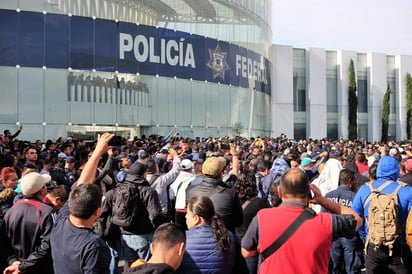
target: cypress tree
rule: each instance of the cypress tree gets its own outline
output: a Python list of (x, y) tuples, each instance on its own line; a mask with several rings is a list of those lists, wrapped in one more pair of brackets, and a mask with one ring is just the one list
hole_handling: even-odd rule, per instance
[(390, 109), (390, 95), (392, 92), (389, 85), (388, 85), (383, 99), (382, 106), (381, 115), (382, 127), (381, 142), (386, 142), (388, 139), (389, 119)]
[(349, 83), (348, 94), (349, 116), (349, 123), (348, 128), (349, 140), (353, 140), (357, 139), (357, 114), (358, 100), (356, 90), (357, 90), (356, 83), (354, 67), (354, 64), (352, 58), (350, 61), (349, 70)]

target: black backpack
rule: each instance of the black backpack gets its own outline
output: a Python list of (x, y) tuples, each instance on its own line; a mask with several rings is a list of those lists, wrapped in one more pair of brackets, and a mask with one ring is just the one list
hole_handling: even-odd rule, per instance
[(113, 203), (112, 214), (112, 222), (118, 226), (127, 228), (131, 226), (136, 223), (139, 216), (138, 212), (139, 200), (139, 192), (138, 185), (129, 181), (125, 181), (117, 185), (114, 191)]

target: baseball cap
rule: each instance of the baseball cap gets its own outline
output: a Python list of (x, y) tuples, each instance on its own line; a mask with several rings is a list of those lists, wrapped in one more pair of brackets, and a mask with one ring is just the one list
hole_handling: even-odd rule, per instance
[(204, 175), (208, 175), (214, 177), (215, 177), (221, 173), (225, 167), (226, 165), (226, 159), (222, 157), (218, 157), (212, 156), (206, 159), (202, 166), (202, 172)]
[(406, 160), (405, 164), (405, 168), (409, 171), (412, 171), (412, 159), (407, 159), (409, 160)]
[(66, 159), (66, 163), (75, 163), (76, 161), (75, 157), (71, 156), (68, 156)]
[(21, 190), (23, 195), (26, 196), (30, 196), (38, 192), (44, 186), (49, 182), (51, 181), (51, 176), (47, 174), (42, 174), (42, 175), (36, 172), (32, 172), (22, 177), (21, 182)]
[(303, 160), (302, 158), (301, 165), (304, 167), (310, 164), (311, 163), (317, 162), (315, 161), (317, 160), (313, 160), (309, 158), (304, 158)]
[(193, 166), (193, 165), (192, 161), (188, 159), (184, 159), (183, 161), (182, 159), (181, 166), (183, 170), (191, 169)]

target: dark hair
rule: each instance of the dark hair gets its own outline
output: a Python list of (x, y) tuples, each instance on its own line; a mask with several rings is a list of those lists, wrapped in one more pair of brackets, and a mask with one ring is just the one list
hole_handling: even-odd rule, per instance
[(239, 199), (242, 204), (248, 200), (249, 200), (257, 196), (258, 192), (256, 181), (255, 173), (249, 170), (245, 170), (241, 173), (240, 173), (238, 177), (236, 182), (235, 187), (238, 193)]
[(266, 170), (266, 169), (270, 169), (272, 165), (272, 163), (270, 161), (266, 160), (259, 160), (257, 164), (257, 170), (260, 172), (262, 172)]
[(221, 254), (226, 256), (230, 255), (231, 251), (231, 241), (229, 233), (220, 216), (215, 212), (213, 203), (209, 197), (205, 196), (196, 196), (191, 198), (188, 204), (188, 207), (193, 214), (203, 218), (207, 224), (211, 225), (213, 229), (214, 233), (214, 239), (217, 245), (217, 249)]
[(143, 176), (147, 169), (147, 166), (145, 164), (138, 162), (136, 162), (132, 164), (129, 169), (129, 174)]
[(378, 162), (380, 161), (374, 161), (372, 165), (370, 167), (368, 172), (370, 177), (375, 180), (377, 179), (377, 172)]
[(280, 180), (280, 186), (282, 191), (282, 195), (289, 194), (296, 197), (302, 198), (307, 197), (309, 189), (309, 184), (308, 177), (304, 171), (303, 171), (299, 168), (291, 168), (283, 174)]
[(366, 157), (364, 153), (362, 152), (358, 152), (355, 157), (355, 161), (363, 163), (366, 161)]
[(182, 242), (186, 243), (186, 235), (184, 230), (180, 225), (173, 223), (164, 223), (157, 228), (154, 233), (152, 242), (155, 244), (160, 243), (165, 246), (169, 248), (171, 248), (177, 244)]
[(283, 156), (284, 161), (285, 160), (289, 167), (291, 167), (291, 161), (296, 161), (300, 162), (300, 158), (299, 157), (296, 153), (291, 152), (287, 154), (288, 155)]
[(67, 201), (69, 196), (69, 192), (68, 188), (64, 185), (60, 185), (55, 187), (50, 191), (51, 196), (58, 197), (60, 198), (62, 202), (66, 202)]
[(101, 207), (102, 199), (102, 193), (98, 186), (93, 184), (83, 184), (71, 191), (69, 198), (69, 208), (70, 214), (78, 218), (82, 219), (86, 219), (90, 218), (97, 209)]
[(268, 191), (269, 193), (269, 202), (272, 207), (276, 207), (280, 205), (282, 202), (282, 200), (279, 195), (278, 190), (279, 183), (272, 183)]
[(149, 159), (146, 164), (147, 168), (146, 172), (149, 174), (154, 174), (156, 173), (156, 169), (157, 165), (155, 161), (156, 160), (150, 159)]
[(354, 182), (357, 178), (356, 174), (353, 170), (347, 169), (342, 169), (339, 174), (339, 185), (347, 185), (351, 182)]

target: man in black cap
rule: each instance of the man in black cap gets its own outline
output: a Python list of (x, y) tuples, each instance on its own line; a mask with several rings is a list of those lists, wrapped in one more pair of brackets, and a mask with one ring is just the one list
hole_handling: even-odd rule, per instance
[[(139, 258), (147, 261), (150, 256), (150, 247), (155, 229), (160, 223), (161, 219), (161, 209), (158, 195), (145, 178), (145, 174), (147, 169), (146, 165), (139, 162), (136, 162), (130, 166), (129, 171), (126, 177), (124, 184), (135, 184), (138, 190), (139, 196), (139, 203), (135, 210), (134, 215), (139, 217), (133, 223), (133, 224), (127, 227), (120, 227), (122, 236), (122, 244), (124, 252), (124, 256), (127, 266)], [(115, 199), (117, 194), (115, 189)]]

